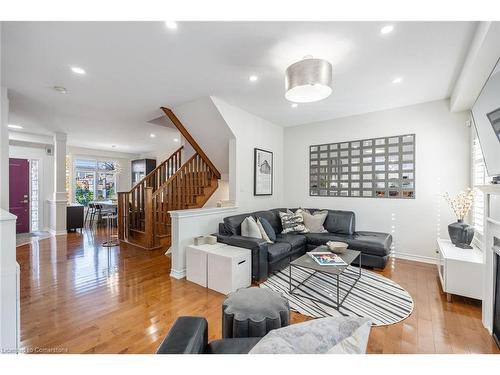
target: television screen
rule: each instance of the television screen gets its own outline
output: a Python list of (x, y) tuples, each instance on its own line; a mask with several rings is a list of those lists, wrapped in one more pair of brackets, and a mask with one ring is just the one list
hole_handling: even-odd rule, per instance
[(474, 123), (481, 147), (484, 158), (487, 171), (490, 176), (495, 176), (500, 175), (500, 65), (498, 62), (483, 88), (472, 108), (472, 112)]
[(500, 143), (500, 108), (488, 114), (487, 116), (493, 128), (493, 130), (499, 141)]

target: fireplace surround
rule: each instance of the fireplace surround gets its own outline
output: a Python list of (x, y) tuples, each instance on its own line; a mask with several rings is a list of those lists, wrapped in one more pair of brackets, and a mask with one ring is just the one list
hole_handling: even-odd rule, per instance
[(500, 294), (499, 278), (498, 274), (500, 266), (498, 253), (498, 249), (500, 236), (500, 185), (490, 184), (488, 185), (483, 185), (479, 187), (484, 194), (485, 209), (484, 216), (483, 254), (484, 258), (484, 273), (483, 288), (482, 311), (482, 322), (484, 326), (490, 334), (495, 335), (494, 326), (497, 325), (496, 336), (495, 340), (499, 338), (500, 334), (498, 330), (500, 322), (500, 317), (495, 318), (495, 311), (500, 305), (500, 297), (496, 297)]
[(493, 326), (492, 333), (498, 347), (500, 348), (500, 238), (494, 237), (493, 240), (493, 246), (495, 269), (495, 287), (493, 309)]

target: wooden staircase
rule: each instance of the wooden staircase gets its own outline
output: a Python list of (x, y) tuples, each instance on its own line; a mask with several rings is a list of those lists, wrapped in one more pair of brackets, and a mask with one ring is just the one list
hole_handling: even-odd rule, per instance
[(182, 164), (183, 152), (182, 146), (132, 188), (129, 192), (118, 192), (118, 234), (120, 241), (128, 243), (148, 250), (171, 247), (171, 220), (169, 211), (197, 208), (202, 208), (218, 187), (220, 173), (175, 115), (169, 108), (161, 108), (184, 137), (190, 144), (196, 153)]

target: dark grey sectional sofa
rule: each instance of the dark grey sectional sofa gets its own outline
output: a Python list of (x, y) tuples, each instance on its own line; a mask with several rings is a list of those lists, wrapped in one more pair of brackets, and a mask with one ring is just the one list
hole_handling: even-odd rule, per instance
[[(283, 234), (279, 212), (285, 212), (287, 208), (278, 208), (265, 211), (260, 211), (232, 216), (224, 218), (224, 222), (219, 225), (218, 242), (245, 248), (252, 250), (252, 278), (259, 282), (263, 281), (271, 274), (287, 266), (290, 261), (299, 257), (311, 250), (330, 241), (339, 241), (347, 243), (351, 249), (362, 251), (362, 265), (371, 267), (384, 268), (386, 264), (392, 242), (392, 236), (387, 233), (360, 231), (355, 231), (355, 212), (348, 211), (328, 210), (328, 215), (323, 226), (329, 233)], [(262, 217), (269, 221), (277, 235), (276, 243), (270, 244), (261, 239), (241, 236), (241, 224), (248, 215), (257, 218)], [(319, 209), (307, 209), (313, 213)]]

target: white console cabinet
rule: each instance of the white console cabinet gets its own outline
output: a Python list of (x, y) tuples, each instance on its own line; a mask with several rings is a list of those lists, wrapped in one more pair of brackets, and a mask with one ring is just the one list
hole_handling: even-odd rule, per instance
[(186, 248), (186, 265), (187, 269), (186, 274), (187, 280), (224, 294), (228, 294), (240, 288), (244, 288), (250, 286), (251, 282), (251, 250), (240, 248), (220, 243), (212, 245), (191, 245)]
[(450, 240), (437, 239), (437, 265), (440, 279), (443, 291), (447, 294), (448, 301), (451, 302), (451, 294), (482, 300), (483, 298), (483, 280), (484, 268), (483, 255), (481, 250), (474, 246), (473, 249), (463, 249), (454, 246)]

